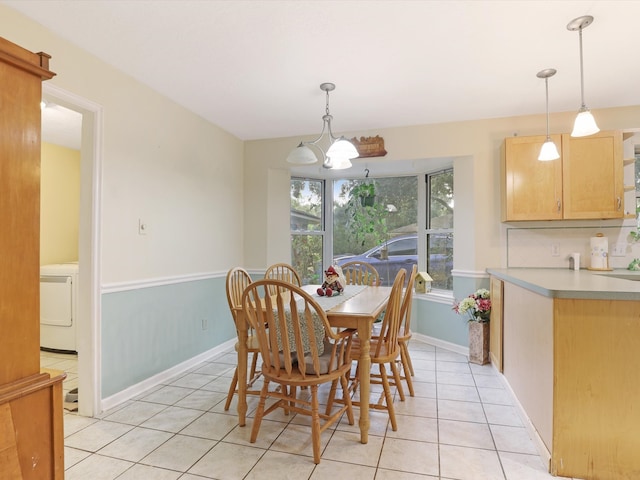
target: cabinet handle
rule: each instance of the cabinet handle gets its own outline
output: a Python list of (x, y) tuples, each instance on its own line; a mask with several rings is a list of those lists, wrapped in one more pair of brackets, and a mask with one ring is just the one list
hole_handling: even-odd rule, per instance
[(558, 198), (557, 203), (557, 211), (558, 213), (561, 212), (561, 202)]
[(621, 197), (618, 196), (617, 199), (617, 210), (619, 211), (621, 208)]

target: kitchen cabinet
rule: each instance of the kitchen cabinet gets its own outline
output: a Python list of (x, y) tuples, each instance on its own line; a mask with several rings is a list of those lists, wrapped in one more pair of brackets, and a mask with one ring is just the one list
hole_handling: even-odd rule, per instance
[(522, 221), (576, 219), (604, 219), (623, 218), (625, 209), (623, 175), (623, 137), (621, 131), (607, 131), (587, 137), (574, 138), (567, 134), (550, 136), (561, 153), (560, 159), (543, 162), (536, 159), (547, 136), (513, 137), (505, 139), (502, 158), (502, 221)]
[(592, 480), (636, 480), (640, 471), (640, 439), (636, 426), (640, 424), (640, 384), (637, 380), (640, 333), (640, 282), (598, 275), (592, 272), (544, 269), (490, 269), (491, 279), (503, 281), (503, 375), (545, 448), (550, 474)]
[(503, 281), (491, 276), (490, 283), (491, 313), (490, 320), (490, 361), (500, 373), (503, 371), (503, 336), (502, 332), (503, 328)]
[[(529, 136), (527, 137), (510, 137), (505, 139), (502, 158), (502, 221), (549, 220), (562, 220), (562, 159), (542, 162), (537, 160), (541, 147), (546, 140), (546, 136)], [(561, 152), (561, 135), (550, 136)]]
[(40, 273), (40, 188), (41, 120), (40, 106), (43, 80), (51, 79), (55, 73), (49, 71), (49, 54), (33, 53), (0, 37), (0, 102), (2, 109), (0, 121), (0, 214), (3, 224), (0, 234), (0, 350), (0, 478), (6, 479), (39, 480), (64, 479), (64, 473), (62, 372), (40, 371), (39, 303)]

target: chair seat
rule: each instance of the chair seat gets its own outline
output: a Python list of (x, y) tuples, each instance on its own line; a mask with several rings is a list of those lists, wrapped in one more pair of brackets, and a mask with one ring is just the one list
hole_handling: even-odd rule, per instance
[(297, 364), (292, 370), (291, 374), (287, 374), (284, 370), (281, 370), (281, 375), (275, 376), (267, 371), (265, 374), (266, 366), (262, 371), (262, 375), (270, 381), (277, 383), (286, 383), (287, 385), (306, 386), (317, 385), (319, 382), (319, 377), (322, 377), (322, 383), (326, 382), (330, 374), (330, 378), (340, 378), (340, 376), (344, 375), (351, 369), (351, 365), (346, 364), (338, 370), (334, 370), (328, 375), (328, 368), (329, 362), (328, 359), (321, 365), (321, 370), (324, 369), (319, 375), (309, 370), (313, 370), (312, 366), (308, 361), (306, 364), (308, 368), (304, 377), (297, 367)]
[(398, 339), (400, 341), (405, 341), (409, 340), (412, 336), (412, 332), (409, 328), (405, 333), (405, 329), (403, 325), (399, 330)]
[[(319, 363), (319, 372), (315, 372), (312, 360), (308, 354), (304, 356), (307, 374), (317, 374), (315, 373), (323, 374), (327, 374), (329, 370), (330, 363), (332, 359), (332, 347), (329, 341), (325, 337), (324, 344), (324, 353), (318, 357)], [(339, 359), (338, 351), (333, 357), (334, 365), (336, 365)]]
[[(380, 348), (379, 355), (375, 356), (373, 355), (378, 347), (378, 341), (373, 337), (370, 342), (371, 362), (374, 363), (387, 363), (398, 357), (400, 353), (399, 349), (394, 352), (388, 351), (387, 345), (383, 344)], [(351, 359), (354, 361), (358, 361), (360, 357), (361, 343), (359, 338), (354, 338), (353, 341), (351, 353)]]
[[(399, 330), (398, 337), (399, 341), (403, 340), (407, 340), (411, 338), (412, 336), (412, 332), (409, 328), (405, 334), (405, 330), (404, 326), (401, 326)], [(373, 326), (371, 339), (373, 340), (378, 338), (379, 336), (379, 329), (376, 329), (376, 325)]]

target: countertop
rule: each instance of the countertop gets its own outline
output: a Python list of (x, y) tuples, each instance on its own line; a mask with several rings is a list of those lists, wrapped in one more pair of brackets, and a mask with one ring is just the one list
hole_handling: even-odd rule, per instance
[(512, 283), (547, 297), (556, 298), (633, 300), (640, 301), (640, 271), (631, 271), (624, 269), (619, 269), (611, 271), (594, 271), (583, 269), (576, 271), (567, 269), (545, 268), (486, 268), (489, 274), (501, 280)]

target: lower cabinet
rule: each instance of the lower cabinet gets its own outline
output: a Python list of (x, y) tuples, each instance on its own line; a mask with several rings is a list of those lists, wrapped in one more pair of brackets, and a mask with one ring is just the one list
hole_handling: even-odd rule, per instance
[(591, 480), (625, 480), (638, 479), (640, 470), (640, 436), (637, 431), (640, 424), (640, 384), (638, 380), (640, 340), (640, 301), (550, 298), (504, 281), (503, 373), (521, 405), (548, 450), (550, 458), (549, 470), (553, 475)]
[(490, 294), (492, 305), (491, 309), (490, 330), (490, 362), (501, 372), (503, 372), (503, 337), (502, 333), (503, 325), (503, 281), (491, 276), (490, 285)]

